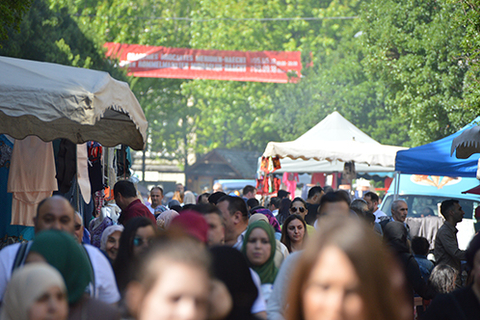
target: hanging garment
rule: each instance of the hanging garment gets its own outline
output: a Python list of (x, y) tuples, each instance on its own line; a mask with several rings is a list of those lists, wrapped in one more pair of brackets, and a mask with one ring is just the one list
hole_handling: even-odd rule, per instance
[(324, 173), (316, 172), (314, 173), (312, 173), (311, 184), (316, 185), (318, 185), (322, 187), (322, 189), (325, 185), (325, 178), (326, 178)]
[(101, 161), (103, 150), (101, 145), (97, 142), (91, 141), (87, 143), (88, 153), (88, 159), (89, 163), (88, 170), (88, 174), (90, 181), (92, 195), (93, 194), (98, 191), (103, 190), (102, 163)]
[(91, 189), (89, 177), (88, 172), (88, 158), (87, 147), (86, 143), (77, 145), (77, 180), (83, 199), (86, 204), (89, 204), (91, 200)]
[(29, 136), (24, 139), (15, 141), (12, 153), (10, 170), (8, 182), (7, 191), (13, 193), (12, 206), (12, 215), (11, 224), (18, 225), (33, 226), (33, 219), (36, 213), (36, 208), (39, 202), (52, 194), (52, 192), (57, 190), (57, 182), (55, 178), (56, 174), (53, 147), (51, 142), (46, 143), (35, 136)]
[(287, 191), (293, 196), (291, 197), (295, 197), (296, 186), (298, 181), (299, 181), (298, 173), (293, 173), (287, 172), (283, 174), (283, 178), (282, 181), (285, 185), (287, 189)]
[(76, 145), (70, 141), (66, 139), (61, 139), (56, 160), (57, 166), (57, 173), (56, 177), (58, 182), (58, 188), (61, 193), (64, 194), (68, 193), (71, 188), (72, 184), (76, 171), (76, 161), (77, 157), (76, 152)]

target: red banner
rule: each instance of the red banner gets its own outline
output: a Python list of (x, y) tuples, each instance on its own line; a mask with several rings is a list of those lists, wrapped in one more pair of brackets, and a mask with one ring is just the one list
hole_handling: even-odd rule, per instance
[(134, 45), (114, 43), (107, 43), (103, 46), (109, 49), (105, 55), (120, 59), (120, 67), (128, 67), (129, 75), (140, 77), (223, 80), (242, 81), (269, 82), (281, 83), (296, 82), (301, 77), (301, 52), (263, 51), (252, 52), (246, 51), (202, 50), (194, 49), (172, 48), (154, 46)]

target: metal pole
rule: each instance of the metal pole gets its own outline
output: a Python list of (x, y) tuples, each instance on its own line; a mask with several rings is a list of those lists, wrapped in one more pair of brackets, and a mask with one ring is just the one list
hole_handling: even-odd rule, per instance
[(399, 191), (400, 181), (400, 177), (401, 173), (399, 171), (395, 171), (394, 180), (394, 200), (398, 200)]

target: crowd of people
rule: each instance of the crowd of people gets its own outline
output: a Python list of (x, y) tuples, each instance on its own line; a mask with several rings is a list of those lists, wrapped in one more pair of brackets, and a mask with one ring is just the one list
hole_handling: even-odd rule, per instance
[[(117, 222), (93, 221), (89, 223), (91, 237), (86, 236), (82, 220), (65, 198), (58, 196), (47, 197), (38, 206), (35, 218), (35, 237), (33, 241), (10, 245), (0, 250), (0, 320), (130, 319), (145, 320), (178, 319), (192, 320), (221, 319), (270, 319), (274, 320), (355, 319), (476, 319), (480, 318), (480, 235), (475, 235), (466, 251), (459, 250), (456, 238), (456, 224), (462, 220), (463, 212), (458, 200), (445, 200), (440, 210), (446, 221), (435, 238), (435, 263), (427, 258), (431, 246), (425, 238), (411, 236), (407, 222), (408, 204), (402, 200), (393, 201), (390, 216), (379, 209), (380, 198), (373, 192), (366, 193), (363, 198), (354, 199), (345, 191), (325, 190), (318, 186), (310, 188), (307, 199), (296, 197), (283, 190), (263, 204), (257, 200), (255, 186), (246, 186), (241, 195), (228, 195), (218, 190), (196, 196), (192, 193), (178, 188), (174, 199), (163, 205), (163, 188), (154, 186), (150, 192), (150, 204), (145, 205), (137, 196), (135, 185), (128, 181), (118, 181), (113, 188), (114, 198), (121, 212)], [(462, 282), (462, 260), (466, 260), (467, 280)]]

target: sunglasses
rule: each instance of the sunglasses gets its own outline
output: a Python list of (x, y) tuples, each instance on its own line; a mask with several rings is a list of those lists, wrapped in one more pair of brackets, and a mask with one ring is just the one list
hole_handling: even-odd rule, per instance
[(305, 209), (304, 207), (291, 207), (290, 209), (294, 214), (297, 210), (301, 213), (302, 213), (306, 210)]
[(135, 237), (133, 241), (133, 245), (137, 247), (141, 246), (145, 243), (147, 243), (149, 246), (152, 243), (153, 239), (144, 239), (140, 237)]

